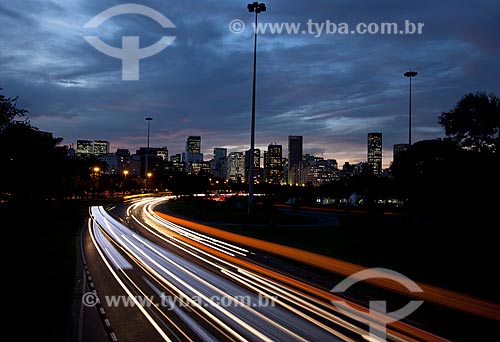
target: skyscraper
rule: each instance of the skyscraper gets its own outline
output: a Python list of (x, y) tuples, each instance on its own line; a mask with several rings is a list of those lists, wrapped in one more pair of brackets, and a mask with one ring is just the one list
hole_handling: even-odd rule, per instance
[(393, 147), (393, 162), (396, 162), (407, 149), (408, 149), (409, 145), (407, 144), (395, 144)]
[(78, 157), (82, 157), (89, 156), (93, 153), (93, 144), (91, 140), (77, 140), (77, 149), (76, 153)]
[(109, 153), (109, 142), (107, 141), (99, 140), (95, 140), (93, 146), (93, 154), (98, 156), (105, 155)]
[(288, 136), (288, 184), (292, 184), (293, 174), (292, 169), (296, 166), (302, 161), (303, 151), (303, 136)]
[(190, 136), (187, 138), (186, 145), (186, 155), (191, 154), (201, 154), (201, 136)]
[(191, 163), (196, 162), (203, 162), (203, 155), (201, 152), (201, 136), (189, 136), (186, 142), (186, 146), (183, 163), (185, 163), (186, 171), (190, 172)]
[(267, 159), (267, 164), (268, 182), (275, 184), (280, 184), (283, 179), (284, 174), (283, 173), (282, 147), (283, 145), (271, 144), (268, 146)]
[(156, 151), (156, 155), (165, 161), (165, 162), (168, 161), (168, 150), (167, 146), (159, 148)]
[[(260, 157), (260, 149), (256, 148), (254, 150), (254, 182), (259, 180), (261, 178)], [(245, 151), (245, 179), (249, 180), (250, 162), (250, 150), (246, 150), (248, 151)]]
[(227, 155), (227, 149), (225, 148), (214, 148), (214, 154), (212, 166), (212, 174), (216, 177), (223, 179), (226, 179), (227, 177), (228, 162)]
[(377, 132), (375, 133), (368, 133), (368, 142), (367, 146), (368, 156), (368, 163), (374, 176), (380, 176), (382, 169), (382, 133)]
[(228, 157), (228, 178), (236, 182), (244, 182), (245, 164), (245, 160), (243, 152), (231, 152)]
[(180, 172), (184, 170), (184, 165), (182, 161), (182, 155), (180, 154), (175, 154), (170, 157), (170, 160), (174, 171)]
[(219, 160), (225, 158), (227, 158), (227, 149), (225, 148), (214, 148), (214, 158), (215, 160)]

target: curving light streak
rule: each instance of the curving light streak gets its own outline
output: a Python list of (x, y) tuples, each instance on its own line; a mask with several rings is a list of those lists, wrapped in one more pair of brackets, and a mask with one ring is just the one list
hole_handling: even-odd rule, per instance
[[(342, 271), (337, 270), (337, 273), (346, 272), (352, 264), (357, 269), (363, 267), (346, 262), (290, 247), (251, 238), (220, 230), (215, 228), (174, 217), (157, 212), (153, 212), (154, 216), (158, 216), (206, 233), (232, 241), (236, 241), (272, 253), (285, 256), (303, 262), (310, 263), (318, 267), (329, 269), (333, 267), (339, 266)], [(220, 254), (215, 251), (211, 251), (211, 253), (245, 268), (261, 273), (280, 281), (294, 286), (331, 302), (333, 300), (337, 301), (341, 298), (329, 292), (318, 289), (297, 280), (246, 261)], [(390, 324), (395, 328), (406, 333), (430, 342), (442, 342), (447, 340), (415, 327), (399, 321)], [(367, 317), (360, 317), (348, 312), (341, 312), (364, 323), (368, 320), (373, 321), (377, 317), (368, 317), (368, 309), (354, 303), (349, 303), (360, 312), (367, 311)], [(403, 335), (397, 331), (388, 331), (396, 341), (416, 341), (413, 339)], [(328, 264), (328, 260), (332, 260), (336, 262), (333, 266)], [(154, 199), (154, 203), (158, 203), (166, 199)], [(382, 316), (378, 318), (382, 323), (384, 321)], [(150, 206), (151, 200), (149, 205), (145, 200), (146, 205)], [(196, 245), (196, 241), (191, 243)], [(146, 213), (147, 209), (142, 211)], [(197, 246), (201, 248), (205, 246)]]
[(147, 218), (175, 232), (192, 240), (206, 245), (229, 255), (234, 256), (234, 253), (245, 257), (249, 251), (241, 247), (214, 238), (200, 233), (196, 231), (188, 229), (187, 228), (173, 223), (160, 217), (153, 212), (152, 208), (159, 203), (166, 200), (161, 198), (147, 201), (149, 200), (144, 200), (140, 203), (145, 205), (144, 213)]
[[(340, 325), (360, 335), (367, 334), (367, 332), (349, 323), (337, 316), (331, 314), (329, 315), (323, 315), (323, 318), (330, 320), (332, 323)], [(159, 237), (163, 240), (172, 243), (170, 240), (164, 237), (173, 238), (170, 231), (164, 231), (155, 226), (154, 228), (158, 233), (141, 223), (138, 219), (134, 217), (135, 221), (152, 233)], [(212, 250), (212, 254), (202, 251), (191, 244), (183, 243), (194, 250), (222, 262), (227, 265), (240, 270), (240, 267), (244, 261), (240, 261), (234, 264), (213, 256), (214, 252)], [(156, 216), (154, 212), (152, 214), (150, 206), (152, 202), (156, 203), (164, 200), (161, 200), (156, 199), (143, 204), (148, 205), (148, 208), (142, 211), (147, 215), (152, 215)], [(216, 264), (198, 256), (195, 252), (187, 251), (192, 255), (205, 262), (207, 262), (217, 267), (220, 266)], [(349, 316), (365, 323), (369, 320), (353, 315), (355, 314), (348, 313)], [(388, 333), (397, 341), (413, 341), (410, 339), (402, 339), (394, 334)], [(323, 302), (322, 305), (326, 306), (335, 311), (339, 310), (330, 303), (327, 304)], [(318, 303), (318, 301), (311, 297), (304, 294), (301, 294), (305, 297)], [(333, 332), (329, 327), (319, 325), (331, 333)], [(164, 226), (163, 220), (153, 220)], [(250, 281), (242, 281), (241, 284), (248, 284)], [(259, 270), (263, 267), (251, 265)], [(248, 266), (249, 262), (244, 262), (243, 266)], [(335, 331), (334, 335), (340, 336), (341, 334)], [(226, 269), (221, 269), (224, 273), (228, 274)], [(318, 314), (318, 308), (314, 308), (315, 313)], [(232, 262), (238, 259), (231, 258)], [(293, 282), (298, 282), (294, 278)], [(184, 252), (188, 250), (183, 248)], [(225, 255), (219, 255), (222, 257)], [(342, 335), (344, 339), (346, 337)], [(148, 202), (147, 200), (143, 202)]]
[(122, 288), (133, 301), (145, 317), (165, 341), (171, 341), (165, 333), (159, 326), (156, 322), (143, 307), (133, 295), (130, 291), (121, 280), (108, 262), (93, 235), (91, 225), (91, 219), (88, 222), (89, 235), (90, 234), (92, 241), (102, 260), (115, 279)]
[[(220, 268), (221, 272), (227, 274), (235, 274), (218, 264), (196, 254), (200, 253), (214, 259), (223, 264), (235, 269), (250, 276), (253, 274), (243, 270), (236, 264), (234, 264), (216, 257), (185, 242), (181, 241), (170, 235), (168, 235), (163, 231), (154, 230), (140, 222), (137, 218), (133, 217), (136, 222), (153, 234), (165, 241), (181, 249), (202, 261), (218, 268)], [(296, 297), (296, 301), (301, 301), (301, 303), (304, 307), (312, 310), (316, 314), (322, 314), (322, 317), (342, 326), (356, 333), (363, 334), (367, 332), (359, 328), (332, 314), (320, 309), (309, 303)], [(331, 309), (338, 311), (337, 308), (329, 304), (319, 302), (314, 298), (298, 292), (286, 287), (287, 289), (306, 297), (306, 298), (324, 306), (327, 306)], [(291, 293), (284, 291), (280, 291), (280, 295), (287, 297), (292, 297)], [(170, 240), (173, 239), (177, 242), (182, 244), (188, 248), (185, 248), (177, 245)], [(326, 327), (326, 330), (338, 336), (339, 332), (333, 332), (330, 327)], [(238, 281), (245, 285), (248, 285), (248, 281)], [(342, 334), (343, 338), (349, 339)], [(166, 238), (167, 236), (171, 239)]]
[[(143, 244), (149, 248), (166, 261), (184, 272), (189, 275), (200, 283), (213, 290), (226, 298), (234, 303), (236, 307), (242, 307), (249, 311), (253, 314), (265, 320), (269, 323), (295, 338), (297, 340), (303, 340), (301, 337), (295, 334), (291, 331), (271, 320), (243, 302), (238, 298), (227, 293), (198, 276), (181, 265), (174, 262), (160, 251), (155, 248), (151, 245), (139, 237), (134, 235), (138, 240), (141, 240)], [(221, 270), (222, 273), (229, 272), (229, 271), (223, 268)], [(211, 303), (213, 305), (215, 304), (212, 300)]]
[[(318, 316), (355, 333), (365, 339), (369, 335), (366, 331), (333, 314), (328, 310), (339, 311), (328, 303), (320, 301), (317, 297), (329, 300), (336, 297), (331, 293), (320, 290), (294, 279), (251, 263), (242, 259), (249, 251), (233, 244), (223, 241), (171, 222), (154, 212), (154, 206), (165, 200), (165, 198), (143, 199), (132, 202), (127, 209), (127, 215), (145, 229), (167, 243), (191, 255), (204, 264), (215, 268), (228, 277), (257, 293), (268, 297), (277, 295), (281, 297), (278, 303), (290, 312), (334, 335), (349, 341), (350, 339), (329, 326), (296, 309), (299, 305), (312, 315)], [(161, 286), (166, 286), (189, 302), (190, 296), (186, 291), (199, 291), (189, 287), (190, 282), (174, 278), (163, 265), (167, 262), (194, 279), (206, 288), (237, 301), (233, 296), (201, 278), (178, 263), (170, 259), (148, 241), (135, 234), (130, 234), (130, 230), (113, 219), (101, 208), (91, 211), (92, 217), (102, 222), (101, 227), (120, 248), (125, 253), (142, 268), (148, 271), (160, 282)], [(291, 335), (291, 339), (297, 340), (302, 337), (252, 308), (243, 306), (246, 311), (284, 332)], [(235, 315), (231, 316), (219, 310), (217, 303), (211, 302), (209, 308), (215, 308), (232, 322), (236, 322), (245, 330), (256, 336), (255, 331), (260, 332)], [(198, 305), (198, 309), (219, 325), (230, 331), (230, 327), (208, 311)], [(446, 341), (425, 332), (417, 330), (410, 333), (429, 341)], [(399, 332), (392, 331), (387, 334), (394, 341), (416, 341), (411, 338), (403, 336)], [(146, 225), (133, 214), (134, 210), (139, 210)], [(241, 335), (231, 333), (238, 339), (245, 340)], [(110, 258), (114, 258), (118, 255), (115, 249)], [(262, 333), (259, 339), (266, 340), (266, 335)], [(366, 321), (361, 317), (353, 317), (362, 322)], [(177, 284), (167, 281), (166, 277), (173, 280)], [(195, 301), (189, 305), (197, 306)], [(401, 330), (405, 331), (404, 323)]]
[[(199, 283), (203, 284), (206, 287), (216, 291), (227, 298), (233, 298), (233, 301), (240, 307), (281, 330), (280, 335), (287, 334), (294, 340), (301, 340), (300, 336), (280, 325), (274, 322), (252, 308), (244, 305), (246, 303), (238, 302), (237, 298), (230, 297), (229, 295), (191, 272), (167, 257), (159, 250), (153, 246), (147, 241), (134, 234), (129, 237), (124, 235), (122, 229), (116, 224), (111, 223), (110, 220), (104, 220), (103, 227), (111, 237), (118, 240), (122, 246), (126, 248), (131, 257), (144, 267), (148, 267), (150, 272), (154, 272), (157, 277), (161, 277), (162, 283), (167, 283), (170, 287), (174, 286), (165, 279), (165, 275), (179, 283), (183, 289), (187, 289), (194, 292), (197, 296), (202, 298), (208, 302), (210, 308), (214, 308), (224, 312), (226, 316), (250, 332), (260, 340), (266, 341), (271, 339), (267, 337), (256, 329), (218, 305), (208, 297), (190, 287), (187, 283), (174, 275), (178, 273), (170, 272), (170, 268), (167, 269), (163, 264), (154, 259), (147, 251), (148, 249), (152, 251), (163, 259), (192, 277)], [(198, 305), (195, 301), (190, 303), (194, 306)], [(138, 241), (140, 245), (135, 243), (132, 238)], [(184, 293), (185, 299), (190, 300), (186, 294)], [(178, 287), (174, 290), (181, 292)], [(217, 323), (223, 325), (220, 321)], [(105, 215), (101, 211), (100, 214)]]
[[(230, 333), (236, 338), (241, 341), (247, 341), (246, 339), (215, 316), (194, 300), (186, 293), (169, 281), (161, 274), (135, 252), (129, 248), (132, 247), (137, 250), (140, 254), (144, 254), (139, 247), (123, 235), (119, 236), (118, 233), (120, 229), (118, 222), (112, 223), (111, 218), (108, 214), (103, 211), (102, 207), (97, 208), (93, 208), (93, 218), (105, 223), (102, 227), (105, 228), (107, 233), (118, 241), (123, 248), (144, 268), (148, 269), (149, 272), (153, 274), (172, 290), (177, 293), (179, 297), (188, 302), (193, 307), (195, 307)], [(155, 266), (159, 266), (160, 270), (171, 276), (174, 275), (152, 259), (145, 255)], [(142, 306), (132, 294), (127, 289), (127, 294), (132, 297), (136, 305), (140, 308), (142, 313), (146, 312)], [(184, 285), (188, 285), (185, 282)]]
[[(232, 233), (219, 229), (161, 213), (162, 212), (154, 212), (159, 216), (176, 224), (188, 227), (213, 236), (229, 241), (239, 243), (243, 245), (295, 260), (345, 276), (349, 276), (366, 268), (365, 267), (348, 262), (342, 260), (295, 248)], [(366, 280), (366, 282), (400, 293), (448, 307), (499, 321), (500, 321), (500, 305), (484, 300), (467, 295), (433, 286), (428, 284), (418, 283), (423, 292), (408, 292), (392, 280), (385, 278), (383, 272), (379, 276)]]

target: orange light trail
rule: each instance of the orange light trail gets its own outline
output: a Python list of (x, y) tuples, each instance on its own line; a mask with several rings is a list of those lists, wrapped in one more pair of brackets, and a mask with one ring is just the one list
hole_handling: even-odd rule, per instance
[[(274, 254), (286, 257), (295, 260), (345, 276), (349, 276), (366, 268), (366, 267), (334, 258), (295, 248), (232, 233), (219, 229), (155, 211), (157, 215), (176, 224), (200, 231), (206, 234)], [(373, 278), (366, 281), (372, 284), (397, 292), (444, 306), (498, 321), (500, 320), (500, 305), (491, 302), (453, 291), (444, 289), (431, 285), (420, 283), (416, 283), (422, 288), (423, 292), (408, 292), (398, 284), (390, 280), (382, 278)]]
[[(277, 272), (213, 249), (169, 230), (163, 227), (164, 232), (186, 242), (215, 256), (272, 278), (328, 301), (346, 300), (330, 292), (319, 289), (313, 286), (298, 280)], [(280, 251), (282, 252), (290, 247), (280, 245), (231, 233), (215, 228), (174, 217), (155, 211), (154, 213), (167, 220), (177, 224), (225, 239), (230, 240), (227, 236), (231, 237), (231, 241), (246, 244), (251, 247), (258, 242), (264, 245), (257, 244), (261, 250), (262, 246), (269, 247), (267, 244), (275, 245), (281, 247)], [(398, 331), (388, 329), (388, 331), (396, 336), (404, 337), (400, 332), (403, 332), (419, 339), (430, 342), (444, 342), (450, 341), (425, 331), (402, 322), (397, 321), (390, 324), (390, 326)], [(360, 305), (347, 301), (352, 308), (362, 312), (368, 313), (368, 309)], [(299, 256), (292, 258), (303, 261)], [(272, 248), (269, 252), (277, 254)], [(300, 250), (291, 248), (294, 250), (304, 252)], [(360, 265), (356, 267), (363, 269)], [(416, 342), (418, 340), (408, 340)], [(241, 238), (241, 241), (235, 238)]]

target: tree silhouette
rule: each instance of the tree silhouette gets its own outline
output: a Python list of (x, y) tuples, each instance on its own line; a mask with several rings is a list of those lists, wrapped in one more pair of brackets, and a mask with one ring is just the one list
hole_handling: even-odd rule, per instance
[[(27, 112), (27, 110), (17, 108), (17, 101), (18, 97), (12, 98), (6, 98), (4, 95), (0, 94), (0, 132), (4, 130), (12, 121), (16, 116), (20, 117), (24, 116)], [(4, 88), (0, 87), (0, 91)]]
[(23, 117), (28, 111), (16, 107), (16, 98), (7, 98), (0, 94), (0, 166), (0, 195), (10, 197), (29, 199), (50, 199), (58, 197), (63, 191), (65, 187), (64, 182), (65, 158), (63, 150), (56, 148), (63, 139), (53, 138), (50, 133), (42, 132), (30, 124), (29, 120), (15, 121), (14, 117)]
[(488, 95), (484, 92), (478, 92), (475, 94), (469, 93), (462, 97), (451, 111), (443, 112), (439, 118), (439, 124), (444, 127), (446, 135), (454, 141), (460, 146), (468, 150), (479, 152), (491, 152), (495, 153), (499, 144), (500, 120), (500, 99), (492, 94)]

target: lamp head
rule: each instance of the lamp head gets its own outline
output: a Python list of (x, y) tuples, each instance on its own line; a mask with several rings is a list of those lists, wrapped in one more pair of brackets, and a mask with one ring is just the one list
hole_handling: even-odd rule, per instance
[(267, 9), (265, 4), (263, 3), (254, 2), (252, 3), (247, 5), (247, 10), (248, 8), (249, 12), (253, 12), (258, 13), (265, 12), (266, 10)]
[(404, 76), (407, 77), (415, 77), (418, 73), (415, 71), (411, 71), (411, 70), (409, 71), (404, 73)]

